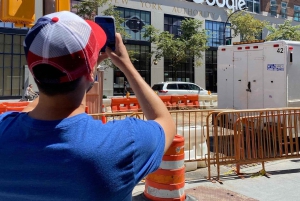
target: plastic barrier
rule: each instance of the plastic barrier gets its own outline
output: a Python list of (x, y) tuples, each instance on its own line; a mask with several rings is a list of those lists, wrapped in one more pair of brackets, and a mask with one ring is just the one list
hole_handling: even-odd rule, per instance
[(171, 102), (171, 96), (159, 96), (160, 98), (168, 109), (176, 109), (176, 104), (172, 105)]
[(140, 110), (141, 109), (137, 99), (136, 97), (129, 97), (129, 110), (131, 111), (135, 111), (136, 112)]
[(188, 108), (195, 108), (199, 109), (200, 107), (199, 101), (199, 97), (196, 93), (195, 95), (186, 95), (186, 104)]
[(89, 110), (88, 106), (85, 106), (85, 113), (89, 114)]
[(125, 112), (129, 111), (130, 102), (129, 99), (125, 98), (112, 98), (111, 100), (111, 104), (112, 112)]
[(171, 101), (172, 105), (176, 105), (177, 107), (177, 109), (182, 109), (187, 107), (187, 96), (185, 95), (172, 95), (171, 97)]
[(177, 201), (185, 201), (185, 194), (184, 190), (185, 182), (185, 177), (184, 154), (184, 139), (182, 136), (176, 135), (169, 149), (168, 149), (163, 157), (163, 159), (159, 169), (156, 171), (150, 174), (146, 177), (144, 194), (148, 199), (156, 201), (170, 201), (168, 200)]
[(1, 114), (7, 111), (7, 106), (3, 104), (0, 104), (0, 114)]
[(101, 111), (103, 114), (101, 118), (103, 124), (107, 123), (107, 119), (105, 115), (105, 106), (103, 103), (102, 107), (102, 111)]
[[(217, 95), (198, 95), (190, 94), (188, 95), (179, 95), (159, 96), (160, 98), (168, 109), (168, 110), (185, 109), (211, 109), (217, 107)], [(103, 103), (105, 107), (105, 112), (109, 113), (126, 112), (135, 111), (133, 112), (141, 111), (141, 108), (136, 97), (129, 96), (128, 98), (124, 97), (112, 97), (105, 99), (103, 99)], [(98, 113), (98, 103), (99, 97), (97, 94), (93, 94), (90, 91), (87, 95), (86, 104), (89, 108), (89, 113), (94, 114)]]
[(16, 107), (7, 106), (7, 109), (6, 107), (7, 111), (17, 111), (22, 112), (23, 110), (26, 106)]
[(30, 103), (26, 101), (22, 102), (3, 102), (2, 104), (7, 106), (10, 107), (23, 107), (28, 105)]

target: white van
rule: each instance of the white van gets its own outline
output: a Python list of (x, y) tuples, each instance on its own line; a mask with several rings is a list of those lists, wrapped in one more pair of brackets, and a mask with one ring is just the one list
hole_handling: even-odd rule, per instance
[(187, 82), (172, 81), (168, 82), (164, 82), (158, 83), (153, 85), (152, 88), (158, 95), (187, 95), (192, 94), (207, 95), (209, 94), (208, 91), (197, 85), (193, 83)]

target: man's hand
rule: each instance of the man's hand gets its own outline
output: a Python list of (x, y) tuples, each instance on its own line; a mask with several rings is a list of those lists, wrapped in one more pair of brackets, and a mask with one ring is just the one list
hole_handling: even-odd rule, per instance
[(97, 66), (99, 66), (102, 61), (104, 61), (107, 57), (108, 59), (108, 55), (107, 54), (102, 52), (103, 53), (100, 52), (97, 62)]
[(128, 67), (128, 65), (132, 66), (132, 64), (129, 57), (127, 50), (124, 44), (123, 43), (121, 35), (118, 33), (116, 33), (116, 42), (115, 47), (116, 45), (115, 51), (113, 51), (108, 47), (106, 48), (106, 52), (109, 57), (110, 57), (112, 61), (116, 66), (120, 68), (121, 71), (125, 70), (124, 68)]

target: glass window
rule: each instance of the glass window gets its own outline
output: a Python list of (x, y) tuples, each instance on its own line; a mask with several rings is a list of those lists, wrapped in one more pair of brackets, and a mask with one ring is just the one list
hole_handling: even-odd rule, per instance
[[(126, 47), (128, 51), (134, 51), (135, 53), (134, 58), (136, 59), (133, 63), (133, 64), (137, 70), (147, 83), (150, 83), (150, 73), (151, 75), (150, 66), (151, 66), (149, 54), (150, 52), (150, 46), (136, 45), (130, 44), (126, 44)], [(114, 72), (114, 95), (123, 95), (124, 91), (124, 85), (123, 85), (126, 80), (124, 73), (117, 69), (115, 69)], [(130, 84), (129, 82), (128, 87), (130, 93), (134, 93), (130, 89)]]
[(168, 84), (167, 87), (167, 89), (176, 89), (177, 91), (177, 84)]
[(277, 8), (278, 6), (276, 0), (271, 0), (271, 4), (270, 9), (271, 16), (277, 16)]
[(246, 5), (248, 8), (248, 10), (246, 11), (256, 13), (260, 13), (260, 0), (246, 0)]
[(200, 91), (200, 88), (197, 86), (193, 84), (189, 84), (189, 88), (192, 90), (196, 90)]
[[(142, 36), (146, 30), (143, 27), (146, 25), (150, 25), (151, 13), (147, 11), (144, 11), (120, 7), (115, 8), (119, 11), (120, 17), (125, 19), (125, 22), (121, 24), (125, 29), (129, 36), (130, 37), (125, 37), (125, 43), (127, 50), (131, 51), (135, 53), (134, 58), (136, 59), (133, 63), (135, 67), (140, 74), (147, 83), (150, 84), (150, 77), (151, 73), (150, 66), (151, 68), (150, 54), (151, 44), (148, 42), (149, 38), (143, 38)], [(123, 85), (126, 80), (125, 75), (120, 70), (116, 69), (114, 71), (114, 95), (124, 95), (124, 85)], [(130, 82), (127, 86), (130, 93), (134, 93), (133, 92), (130, 87)]]
[[(194, 59), (191, 55), (191, 57), (186, 60), (188, 61), (182, 62), (181, 62), (179, 66), (175, 68), (172, 66), (172, 62), (169, 58), (164, 58), (164, 81), (188, 81), (193, 82), (194, 80)], [(165, 15), (164, 18), (164, 31), (168, 31), (170, 33), (174, 34), (176, 38), (177, 37), (180, 36), (181, 32), (180, 28), (181, 22), (181, 21), (186, 18), (183, 17), (170, 15)]]
[(287, 18), (287, 3), (285, 2), (281, 2), (281, 14), (282, 18), (285, 18), (283, 19)]
[(157, 84), (153, 85), (152, 89), (155, 90), (157, 90), (158, 91), (163, 89), (163, 84)]
[[(300, 6), (296, 6), (295, 4), (294, 9), (294, 20), (296, 21), (300, 21)], [(1, 40), (0, 42), (1, 44)]]
[(3, 60), (3, 54), (0, 54), (0, 96), (3, 96), (4, 90), (4, 85), (3, 87), (4, 83), (4, 75)]
[(11, 53), (12, 51), (12, 35), (4, 35), (4, 53)]
[(178, 89), (187, 90), (189, 90), (189, 85), (187, 84), (178, 84)]
[(24, 73), (23, 66), (27, 64), (23, 49), (23, 40), (25, 35), (27, 31), (20, 35), (15, 33), (15, 29), (10, 29), (11, 33), (7, 34), (0, 31), (0, 96), (5, 96), (9, 97), (22, 96), (23, 94), (23, 83), (24, 77), (23, 79)]
[(205, 67), (206, 73), (206, 77), (205, 75), (206, 81), (206, 89), (211, 91), (213, 92), (217, 92), (217, 48), (210, 48), (210, 50), (206, 50), (205, 53), (205, 63), (206, 69)]
[(120, 12), (120, 16), (125, 20), (122, 26), (124, 26), (126, 32), (129, 36), (129, 37), (125, 39), (134, 40), (138, 40), (147, 41), (150, 39), (148, 38), (143, 38), (142, 35), (144, 34), (145, 30), (143, 27), (146, 25), (151, 25), (150, 18), (151, 13), (146, 11), (137, 10), (133, 9), (119, 7), (115, 9)]
[(20, 49), (23, 48), (21, 41), (21, 37), (18, 35), (14, 35), (13, 38), (13, 53), (20, 54)]
[(181, 21), (185, 18), (183, 17), (177, 16), (165, 15), (164, 24), (164, 31), (168, 31), (170, 33), (174, 34), (175, 37), (177, 37), (181, 35), (181, 29), (180, 31)]
[[(230, 23), (227, 23), (226, 26), (225, 37), (224, 36), (224, 29), (225, 23), (223, 22), (219, 22), (206, 20), (205, 23), (205, 28), (207, 32), (208, 36), (208, 41), (207, 45), (211, 47), (217, 47), (220, 45), (224, 45), (226, 40), (226, 44), (232, 44), (231, 43), (231, 36)], [(225, 41), (223, 40), (225, 39)]]

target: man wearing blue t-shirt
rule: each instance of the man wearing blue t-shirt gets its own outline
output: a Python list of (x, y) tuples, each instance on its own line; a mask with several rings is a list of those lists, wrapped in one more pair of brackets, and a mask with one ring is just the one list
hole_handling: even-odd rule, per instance
[[(71, 12), (64, 11), (47, 15), (39, 19), (35, 25), (28, 33), (24, 41), (24, 45), (28, 66), (36, 82), (40, 94), (38, 100), (34, 101), (24, 112), (8, 112), (0, 115), (0, 200), (34, 201), (61, 200), (99, 200), (112, 201), (131, 200), (131, 193), (136, 184), (144, 177), (159, 167), (163, 154), (171, 144), (176, 131), (174, 122), (168, 111), (160, 99), (142, 78), (131, 63), (120, 34), (116, 34), (116, 48), (114, 53), (110, 48), (106, 48), (106, 54), (98, 55), (106, 40), (106, 36), (103, 30), (93, 22), (84, 20)], [(85, 113), (85, 94), (94, 82), (96, 66), (107, 57), (124, 73), (138, 99), (147, 121), (132, 118), (116, 121), (110, 121), (106, 124), (94, 119)]]

